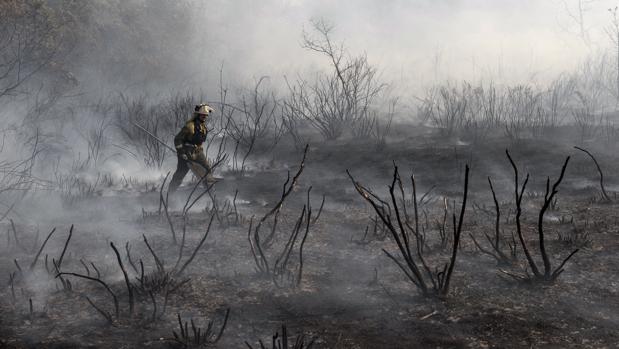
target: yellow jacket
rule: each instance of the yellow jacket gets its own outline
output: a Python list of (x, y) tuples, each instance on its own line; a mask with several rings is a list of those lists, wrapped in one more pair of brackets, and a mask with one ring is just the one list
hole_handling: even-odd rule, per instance
[(186, 122), (186, 123), (177, 135), (175, 136), (174, 141), (175, 148), (178, 150), (182, 148), (186, 145), (192, 145), (200, 148), (206, 139), (207, 129), (205, 123), (201, 122), (198, 118), (194, 118)]

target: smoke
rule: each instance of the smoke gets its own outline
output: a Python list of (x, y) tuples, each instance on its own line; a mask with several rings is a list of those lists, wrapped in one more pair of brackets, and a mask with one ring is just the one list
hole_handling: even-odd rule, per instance
[(386, 81), (396, 82), (404, 89), (413, 89), (438, 81), (492, 79), (507, 83), (542, 82), (575, 67), (587, 56), (612, 45), (605, 30), (611, 19), (607, 9), (615, 4), (608, 0), (592, 2), (583, 8), (583, 23), (576, 21), (577, 7), (569, 1), (492, 1), (486, 0), (464, 1), (391, 1), (388, 6), (377, 0), (352, 1), (267, 0), (259, 2), (244, 0), (234, 2), (190, 0), (179, 2), (133, 0), (116, 4), (111, 1), (71, 9), (77, 17), (72, 37), (74, 50), (67, 56), (71, 62), (64, 63), (80, 84), (95, 95), (121, 91), (139, 93), (167, 92), (171, 89), (190, 89), (213, 93), (217, 91), (220, 69), (230, 84), (241, 86), (265, 74), (277, 80), (283, 87), (283, 77), (328, 68), (329, 60), (301, 47), (302, 33), (311, 30), (310, 19), (323, 18), (334, 25), (333, 43), (342, 43), (350, 55), (367, 54), (369, 61), (379, 67)]
[[(0, 165), (16, 163), (36, 152), (28, 173), (29, 162), (12, 171), (37, 184), (5, 191), (0, 184), (0, 217), (8, 209), (25, 242), (35, 242), (33, 225), (40, 226), (42, 234), (57, 226), (58, 233), (44, 251), (54, 259), (62, 249), (70, 224), (76, 224), (67, 259), (71, 270), (78, 270), (81, 259), (109, 268), (106, 278), (117, 285), (123, 280), (108, 242), (134, 245), (134, 256), (151, 256), (139, 237), (146, 235), (169, 263), (175, 260), (178, 246), (171, 246), (168, 222), (160, 204), (159, 188), (167, 172), (175, 170), (176, 156), (131, 126), (133, 121), (151, 130), (169, 145), (196, 103), (218, 101), (220, 84), (229, 91), (227, 102), (239, 106), (265, 96), (264, 110), (274, 106), (288, 92), (286, 82), (300, 77), (310, 82), (321, 72), (333, 73), (329, 56), (302, 47), (303, 33), (313, 34), (312, 19), (321, 18), (333, 25), (332, 43), (343, 46), (347, 58), (366, 55), (370, 66), (378, 68), (380, 82), (389, 83), (388, 96), (401, 97), (392, 131), (381, 144), (371, 132), (354, 139), (323, 140), (315, 129), (299, 122), (301, 143), (283, 128), (282, 138), (271, 146), (275, 121), (268, 125), (245, 163), (242, 141), (233, 139), (225, 150), (230, 159), (217, 169), (216, 175), (227, 177), (191, 209), (195, 219), (186, 231), (190, 248), (203, 234), (206, 217), (218, 201), (224, 219), (245, 219), (244, 225), (227, 227), (220, 221), (207, 240), (215, 250), (197, 257), (221, 272), (237, 280), (254, 274), (255, 268), (247, 246), (247, 221), (254, 223), (277, 202), (287, 173), (297, 171), (304, 140), (313, 141), (299, 186), (287, 201), (277, 235), (284, 244), (307, 199), (306, 189), (312, 186), (311, 201), (315, 215), (325, 193), (324, 213), (311, 230), (306, 248), (308, 290), (326, 285), (327, 307), (302, 311), (318, 315), (345, 298), (350, 310), (365, 305), (369, 285), (379, 282), (406, 290), (399, 270), (380, 250), (389, 242), (363, 235), (366, 225), (370, 231), (375, 213), (357, 194), (345, 171), (383, 198), (388, 198), (394, 160), (404, 181), (405, 200), (411, 197), (410, 174), (415, 173), (417, 198), (429, 192), (422, 210), (429, 209), (428, 223), (443, 214), (443, 199), (461, 201), (464, 163), (470, 164), (476, 177), (471, 179), (472, 197), (479, 202), (492, 203), (486, 176), (491, 176), (500, 202), (513, 199), (513, 173), (502, 149), (508, 145), (521, 172), (532, 174), (527, 193), (542, 190), (546, 175), (556, 176), (563, 156), (572, 149), (552, 143), (541, 153), (535, 141), (527, 148), (528, 135), (507, 141), (502, 125), (477, 138), (463, 134), (438, 135), (439, 129), (413, 124), (415, 104), (409, 100), (432, 85), (459, 86), (459, 80), (473, 81), (460, 101), (469, 106), (478, 89), (525, 83), (535, 91), (517, 96), (537, 96), (557, 75), (578, 69), (584, 59), (611, 45), (603, 27), (610, 21), (606, 0), (587, 3), (582, 23), (575, 22), (573, 2), (520, 0), (394, 0), (386, 4), (377, 0), (249, 0), (227, 1), (107, 0), (78, 4), (72, 1), (48, 1), (73, 14), (64, 46), (74, 48), (60, 54), (47, 71), (28, 82), (19, 96), (0, 99), (0, 117), (7, 127), (1, 129)], [(24, 282), (26, 287), (36, 291), (35, 302), (41, 304), (51, 295), (54, 280), (35, 273)], [(178, 213), (188, 202), (186, 190), (171, 194), (167, 203), (176, 235), (185, 234)], [(464, 253), (457, 272), (490, 282), (478, 258)], [(586, 93), (610, 70), (598, 69), (583, 88), (582, 109), (566, 78), (566, 104), (577, 104), (573, 111), (584, 109)], [(8, 244), (3, 263), (12, 269), (15, 255), (23, 265), (32, 259), (29, 251), (13, 251), (17, 243)], [(207, 141), (209, 159), (215, 159), (223, 133)], [(211, 137), (221, 128), (226, 115), (219, 108), (212, 119)], [(591, 178), (570, 183), (576, 190), (596, 184)], [(237, 130), (244, 129), (247, 112), (239, 111)], [(594, 118), (591, 125), (598, 127), (594, 108), (581, 112)], [(538, 201), (525, 197), (530, 214)], [(375, 300), (380, 307), (389, 300), (382, 293)], [(259, 94), (253, 87), (267, 75)], [(372, 316), (378, 306), (359, 311)], [(585, 102), (599, 108), (599, 97)], [(311, 283), (328, 273), (323, 285)], [(374, 118), (383, 117), (376, 101)], [(531, 111), (546, 106), (533, 101)], [(467, 219), (477, 219), (469, 209)], [(560, 133), (562, 125), (550, 125)], [(391, 287), (382, 288), (390, 297)]]
[(595, 2), (584, 9), (585, 27), (590, 42), (584, 43), (578, 32), (578, 25), (572, 17), (576, 8), (560, 1), (490, 1), (486, 0), (466, 1), (391, 1), (388, 6), (378, 0), (311, 1), (272, 0), (257, 2), (250, 1), (196, 3), (197, 20), (193, 29), (200, 42), (188, 57), (205, 74), (205, 81), (213, 81), (221, 65), (236, 79), (246, 79), (262, 75), (279, 77), (306, 69), (323, 69), (330, 63), (319, 55), (303, 49), (300, 44), (303, 30), (308, 30), (310, 18), (324, 18), (335, 25), (334, 42), (342, 42), (351, 55), (366, 53), (371, 63), (378, 65), (387, 80), (402, 82), (405, 87), (449, 79), (458, 80), (496, 79), (506, 83), (515, 83), (544, 81), (573, 68), (590, 53), (611, 46), (603, 27), (611, 20), (607, 9), (613, 5), (610, 1)]

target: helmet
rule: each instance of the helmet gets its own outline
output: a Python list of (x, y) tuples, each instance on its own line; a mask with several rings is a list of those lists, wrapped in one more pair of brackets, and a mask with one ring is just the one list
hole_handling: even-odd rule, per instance
[(212, 111), (213, 113), (213, 108), (212, 108), (206, 104), (202, 103), (195, 106), (195, 109), (194, 114), (197, 115), (204, 115), (208, 116)]

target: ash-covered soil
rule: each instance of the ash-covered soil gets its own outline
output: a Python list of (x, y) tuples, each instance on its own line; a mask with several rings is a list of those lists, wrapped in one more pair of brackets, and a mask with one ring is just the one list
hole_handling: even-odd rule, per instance
[[(398, 129), (400, 134), (381, 149), (372, 144), (343, 142), (312, 144), (299, 180), (285, 200), (272, 238), (272, 219), (266, 220), (260, 233), (270, 271), (284, 264), (278, 277), (259, 271), (250, 247), (251, 234), (262, 217), (278, 203), (289, 170), (291, 177), (297, 172), (303, 151), (282, 148), (242, 177), (220, 172), (224, 180), (215, 184), (183, 218), (182, 211), (193, 185), (189, 183), (168, 199), (169, 221), (160, 205), (159, 183), (151, 183), (150, 189), (105, 191), (63, 207), (55, 192), (30, 193), (25, 199), (33, 209), (3, 219), (0, 233), (0, 347), (67, 348), (154, 348), (183, 347), (178, 318), (187, 322), (189, 337), (195, 338), (190, 319), (204, 332), (212, 320), (210, 343), (216, 340), (229, 308), (227, 323), (218, 341), (203, 347), (233, 348), (258, 347), (261, 339), (270, 348), (272, 337), (285, 323), (291, 344), (301, 335), (316, 348), (619, 348), (619, 301), (617, 276), (619, 272), (619, 230), (618, 163), (613, 154), (605, 154), (603, 145), (588, 145), (603, 169), (610, 202), (601, 198), (598, 175), (592, 160), (565, 141), (527, 141), (514, 144), (494, 138), (477, 145), (437, 137), (430, 129)], [(357, 192), (345, 171), (386, 200), (395, 162), (399, 167), (407, 200), (411, 197), (410, 173), (415, 173), (418, 198), (427, 193), (420, 205), (419, 222), (425, 233), (424, 255), (432, 269), (441, 269), (451, 254), (452, 208), (460, 209), (466, 163), (471, 167), (469, 195), (458, 256), (448, 295), (443, 299), (423, 297), (383, 249), (398, 255), (395, 241), (380, 223), (374, 232), (375, 212)], [(531, 176), (523, 197), (522, 227), (526, 243), (538, 265), (542, 265), (538, 247), (537, 222), (548, 175), (551, 183), (558, 177), (565, 158), (571, 156), (563, 182), (559, 185), (557, 197), (543, 219), (549, 259), (555, 269), (568, 254), (579, 248), (555, 282), (523, 282), (509, 275), (531, 274), (519, 243), (512, 265), (501, 265), (475, 247), (471, 235), (485, 248), (490, 248), (484, 234), (494, 235), (495, 210), (487, 178), (491, 176), (502, 213), (500, 228), (506, 250), (515, 229), (513, 170), (504, 153), (508, 147), (520, 171), (520, 185), (528, 172)], [(302, 276), (299, 282), (299, 248), (305, 229), (303, 225), (288, 257), (279, 258), (300, 219), (310, 186), (312, 217), (303, 250)], [(134, 309), (130, 312), (128, 288), (111, 243), (117, 248), (133, 293)], [(36, 262), (32, 263), (46, 236), (55, 226), (55, 230)], [(212, 222), (201, 248), (182, 272), (178, 272), (191, 257)], [(448, 204), (448, 220), (442, 225), (445, 198)], [(440, 226), (446, 227), (446, 241), (441, 241)], [(324, 194), (325, 202), (321, 215), (315, 220)], [(74, 230), (63, 255), (71, 224)], [(116, 296), (119, 310), (116, 315), (112, 293)], [(159, 261), (150, 252), (145, 237)], [(185, 243), (181, 243), (185, 221)]]

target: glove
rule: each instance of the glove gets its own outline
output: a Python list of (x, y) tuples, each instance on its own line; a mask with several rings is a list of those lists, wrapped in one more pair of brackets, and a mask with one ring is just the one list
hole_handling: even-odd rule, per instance
[(179, 155), (183, 160), (188, 161), (190, 158), (191, 160), (191, 155), (194, 151), (195, 147), (193, 146), (188, 145), (184, 145), (180, 150), (179, 148)]
[(178, 158), (187, 161), (189, 158), (188, 153), (186, 148), (182, 147), (184, 148), (181, 148), (177, 149), (177, 154)]

